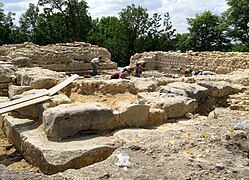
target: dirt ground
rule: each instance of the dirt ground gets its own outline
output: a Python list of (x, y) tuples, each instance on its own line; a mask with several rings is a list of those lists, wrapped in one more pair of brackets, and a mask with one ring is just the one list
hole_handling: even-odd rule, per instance
[(11, 142), (5, 137), (4, 133), (1, 128), (0, 131), (0, 164), (2, 164), (6, 166), (10, 169), (14, 171), (18, 171), (33, 172), (40, 172), (38, 168), (34, 167), (25, 160), (20, 153), (16, 150)]
[(136, 102), (137, 96), (130, 93), (125, 93), (123, 94), (119, 94), (113, 95), (109, 94), (105, 95), (99, 94), (92, 95), (88, 95), (72, 94), (70, 98), (73, 103), (78, 102), (84, 103), (89, 102), (99, 102), (107, 104), (113, 108), (114, 110), (116, 106), (119, 102), (126, 102), (130, 104)]
[[(163, 125), (149, 129), (130, 129), (118, 131), (114, 135), (126, 140), (126, 144), (122, 147), (117, 149), (109, 158), (102, 162), (77, 170), (68, 170), (60, 175), (63, 177), (78, 179), (137, 179), (141, 180), (166, 179), (178, 179), (182, 180), (203, 179), (240, 179), (242, 180), (249, 179), (249, 150), (248, 135), (245, 131), (233, 130), (233, 127), (241, 120), (249, 118), (249, 111), (238, 111), (222, 108), (218, 108), (207, 116), (196, 115), (189, 119), (181, 119), (174, 123), (167, 123)], [(116, 164), (122, 162), (117, 157), (122, 155), (129, 158), (129, 163), (123, 160), (123, 166), (120, 167)]]
[[(117, 149), (109, 158), (102, 162), (77, 170), (70, 170), (54, 175), (63, 179), (145, 179), (183, 179), (187, 180), (196, 179), (249, 179), (249, 154), (248, 131), (243, 131), (233, 130), (234, 125), (241, 120), (249, 119), (249, 111), (242, 111), (232, 110), (228, 108), (217, 108), (207, 116), (203, 116), (196, 114), (189, 119), (181, 119), (175, 120), (175, 123), (169, 123), (156, 127), (148, 129), (130, 129), (114, 132), (113, 135), (125, 140), (126, 142), (123, 147)], [(0, 132), (0, 163), (15, 171), (39, 172), (39, 169), (27, 163), (14, 147), (5, 137), (1, 129)], [(96, 96), (76, 96), (72, 95), (71, 100), (81, 102), (94, 102), (92, 101), (104, 102), (112, 106), (121, 101), (134, 102), (137, 97), (130, 94), (122, 94), (124, 95)], [(128, 156), (130, 164), (126, 166), (119, 167), (117, 164), (118, 161), (117, 154), (122, 154)]]

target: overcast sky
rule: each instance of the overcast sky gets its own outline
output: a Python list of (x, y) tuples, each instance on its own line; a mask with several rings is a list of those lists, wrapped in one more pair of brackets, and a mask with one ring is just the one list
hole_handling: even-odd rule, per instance
[[(225, 0), (86, 0), (88, 4), (89, 8), (88, 10), (91, 16), (94, 18), (105, 16), (117, 16), (118, 18), (118, 13), (122, 11), (128, 5), (134, 4), (137, 6), (139, 5), (146, 9), (150, 15), (156, 12), (163, 15), (165, 12), (169, 12), (170, 16), (170, 20), (172, 21), (173, 26), (177, 31), (179, 33), (183, 33), (187, 32), (188, 25), (186, 19), (187, 18), (194, 18), (196, 13), (200, 14), (206, 10), (210, 11), (214, 14), (219, 15), (227, 9), (227, 5)], [(11, 11), (16, 13), (16, 19), (19, 19), (19, 16), (27, 10), (29, 3), (33, 3), (36, 5), (38, 0), (0, 0), (4, 5), (4, 11), (6, 12)]]

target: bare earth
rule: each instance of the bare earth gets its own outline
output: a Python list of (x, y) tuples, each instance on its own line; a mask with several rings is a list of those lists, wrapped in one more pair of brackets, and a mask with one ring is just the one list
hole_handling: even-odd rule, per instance
[[(53, 179), (142, 179), (223, 179), (249, 179), (249, 151), (248, 134), (244, 131), (233, 130), (234, 125), (241, 120), (249, 119), (249, 111), (243, 111), (231, 110), (228, 108), (216, 108), (216, 110), (210, 113), (209, 116), (194, 115), (187, 119), (181, 119), (174, 122), (176, 123), (169, 123), (149, 129), (130, 129), (122, 130), (112, 133), (127, 142), (115, 151), (110, 157), (102, 162), (83, 168), (76, 170), (70, 170), (47, 177)], [(39, 172), (39, 170), (26, 162), (5, 137), (1, 129), (0, 131), (0, 163), (15, 171)], [(73, 101), (77, 99), (77, 101), (84, 102), (97, 101), (104, 102), (112, 106), (119, 101), (135, 102), (136, 97), (130, 94), (123, 95), (107, 96), (90, 97), (92, 96), (70, 97)], [(125, 155), (129, 157), (129, 163), (119, 167), (117, 155)]]

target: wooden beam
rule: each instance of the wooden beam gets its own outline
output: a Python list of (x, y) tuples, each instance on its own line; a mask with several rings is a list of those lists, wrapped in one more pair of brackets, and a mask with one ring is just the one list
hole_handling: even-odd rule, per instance
[(66, 86), (76, 79), (76, 78), (80, 76), (76, 74), (75, 74), (71, 76), (67, 78), (67, 79), (53, 87), (48, 90), (49, 91), (49, 95), (53, 96), (51, 95), (53, 95)]
[(65, 80), (51, 88), (50, 89), (40, 93), (29, 95), (25, 97), (7, 102), (0, 105), (0, 114), (7, 112), (23, 107), (45, 101), (52, 98), (51, 96), (53, 95), (76, 79), (79, 75), (76, 74), (69, 77)]
[(23, 102), (19, 104), (15, 104), (11, 106), (3, 108), (4, 109), (0, 109), (0, 114), (6, 113), (14, 110), (19, 109), (23, 107), (24, 107), (35, 104), (48, 100), (52, 98), (51, 96), (44, 96), (40, 97), (35, 98), (37, 99), (32, 99), (28, 101)]
[(49, 92), (47, 91), (44, 92), (35, 94), (28, 95), (24, 97), (18, 99), (12, 100), (8, 102), (4, 103), (1, 105), (0, 104), (0, 109), (1, 109), (12, 106), (18, 104), (19, 104), (23, 102), (30, 101), (30, 100), (38, 98), (44, 96), (49, 95)]

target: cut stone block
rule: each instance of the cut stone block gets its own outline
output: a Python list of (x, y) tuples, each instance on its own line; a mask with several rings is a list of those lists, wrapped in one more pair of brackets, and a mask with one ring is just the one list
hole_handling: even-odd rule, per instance
[(138, 91), (137, 90), (135, 87), (134, 83), (128, 80), (124, 79), (120, 79), (104, 80), (94, 80), (82, 79), (84, 80), (79, 80), (76, 82), (72, 84), (72, 90), (73, 92), (77, 92), (78, 94), (87, 95), (91, 95), (97, 92), (99, 92), (103, 94), (112, 94), (112, 95), (120, 93), (130, 92), (134, 94)]
[(10, 98), (15, 97), (13, 96), (21, 94), (26, 91), (31, 90), (31, 87), (29, 86), (24, 86), (10, 85), (8, 88), (8, 93)]
[(134, 82), (135, 87), (137, 88), (139, 92), (143, 92), (144, 91), (148, 92), (152, 92), (156, 90), (158, 86), (157, 85), (157, 80), (152, 78), (141, 78), (143, 79), (137, 78), (139, 79), (135, 79)]
[(167, 120), (167, 112), (166, 114), (165, 110), (156, 108), (150, 108), (149, 113), (148, 126), (151, 126), (160, 125), (166, 122)]
[(43, 121), (44, 129), (47, 135), (50, 140), (59, 140), (64, 139), (68, 137), (73, 136), (80, 132), (91, 132), (111, 130), (117, 127), (111, 107), (106, 106), (105, 104), (97, 103), (81, 103), (77, 104), (60, 105), (46, 110), (45, 110), (43, 114)]
[(118, 117), (118, 126), (119, 128), (136, 127), (146, 127), (148, 123), (149, 113), (150, 106), (146, 105), (135, 104), (119, 103), (117, 109), (115, 112), (115, 113)]
[(17, 149), (22, 153), (26, 160), (27, 160), (35, 166), (39, 167), (42, 172), (46, 174), (53, 174), (64, 171), (68, 169), (76, 169), (102, 161), (109, 157), (115, 149), (121, 146), (123, 142), (117, 138), (112, 136), (99, 136), (95, 135), (73, 138), (63, 142), (56, 142), (48, 141), (42, 127), (35, 122), (31, 120), (27, 119), (20, 119), (14, 118), (5, 114), (0, 116), (4, 124), (4, 128), (3, 129), (7, 136), (14, 144)]
[(54, 86), (59, 82), (66, 77), (66, 74), (64, 73), (56, 72), (46, 69), (44, 69), (36, 67), (37, 68), (26, 68), (20, 69), (17, 71), (16, 72), (17, 84), (23, 86), (31, 86), (32, 89), (41, 89), (46, 88), (46, 89), (50, 88)]
[(204, 101), (208, 94), (208, 89), (202, 86), (196, 84), (192, 84), (183, 82), (172, 82), (174, 83), (170, 83), (165, 86), (161, 86), (156, 90), (159, 92), (168, 93), (172, 93), (178, 95), (189, 97), (193, 99), (196, 99), (198, 102), (203, 101)]
[(202, 86), (207, 88), (208, 90), (208, 95), (212, 97), (222, 97), (237, 93), (242, 92), (244, 90), (242, 86), (236, 86), (231, 84), (231, 83), (223, 81), (216, 82), (208, 81), (201, 81), (197, 83)]
[(150, 105), (150, 107), (163, 109), (167, 113), (167, 117), (170, 118), (177, 118), (184, 117), (186, 113), (190, 113), (195, 112), (196, 108), (197, 110), (198, 105), (197, 101), (188, 97), (174, 95), (174, 94), (161, 93), (157, 92), (152, 92), (150, 93), (138, 93), (138, 98), (144, 99), (145, 103)]

